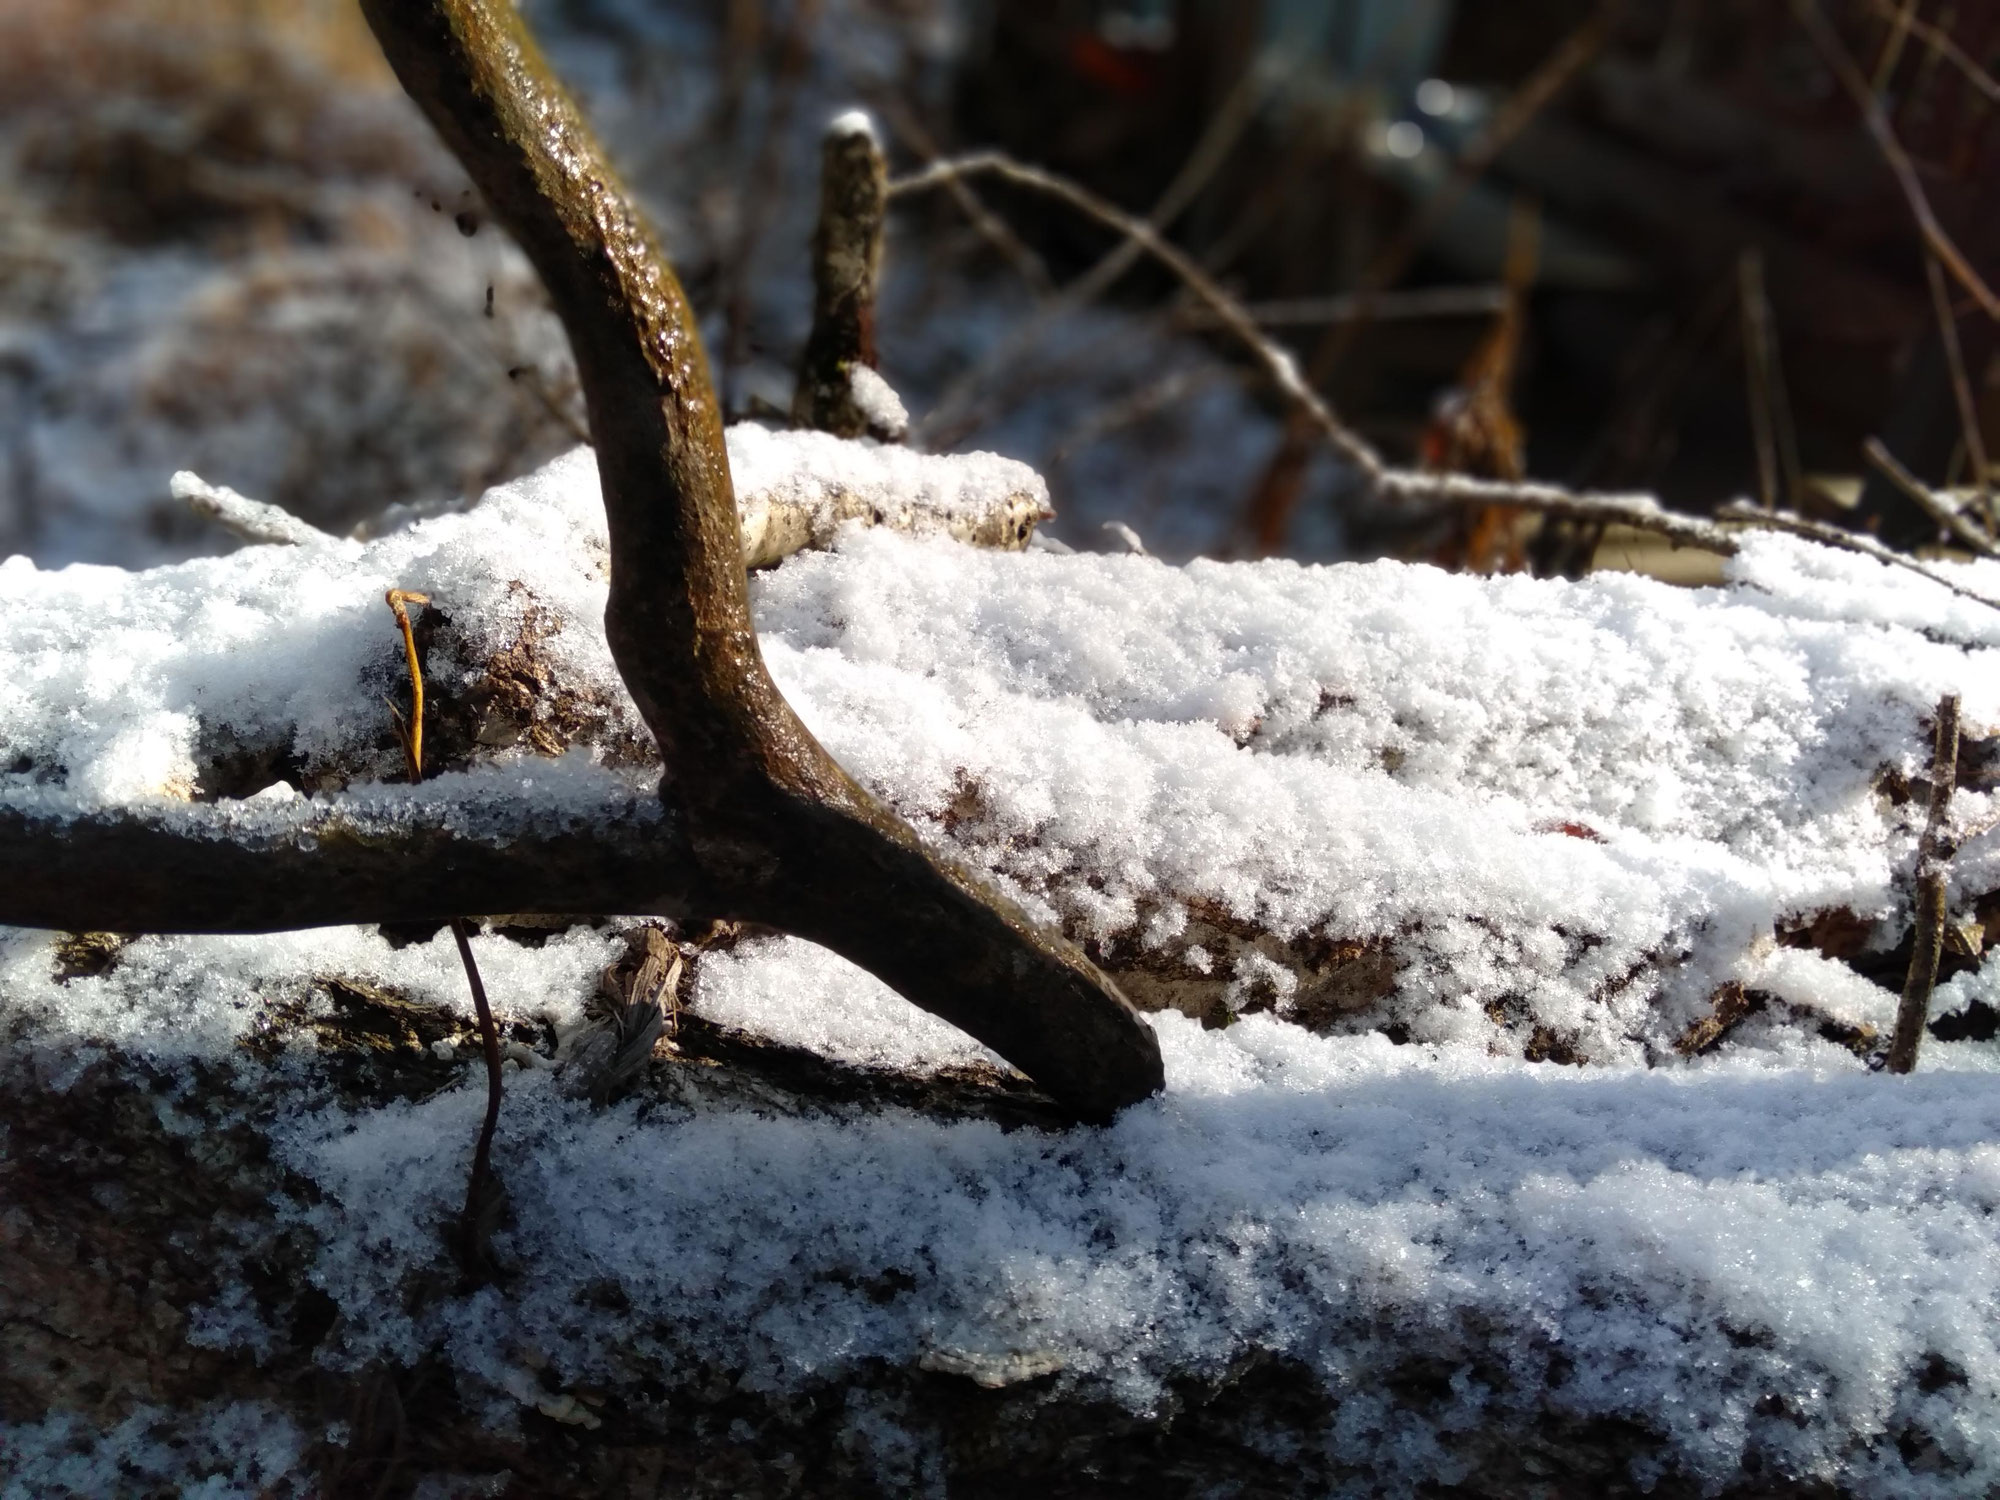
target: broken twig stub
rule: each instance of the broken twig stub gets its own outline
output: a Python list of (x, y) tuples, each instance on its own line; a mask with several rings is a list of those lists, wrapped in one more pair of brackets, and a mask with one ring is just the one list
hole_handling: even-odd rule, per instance
[(1944, 938), (1946, 915), (1946, 868), (1952, 850), (1947, 829), (1951, 796), (1956, 782), (1959, 742), (1959, 697), (1947, 694), (1938, 703), (1935, 719), (1929, 806), (1925, 828), (1919, 844), (1916, 879), (1913, 946), (1887, 1062), (1890, 1072), (1907, 1073), (1914, 1069), (1925, 1025)]
[(887, 387), (875, 373), (875, 302), (882, 257), (887, 190), (886, 160), (869, 119), (861, 111), (850, 111), (831, 121), (823, 137), (820, 215), (813, 245), (815, 299), (813, 323), (804, 352), (792, 413), (796, 424), (848, 437), (871, 435), (884, 440), (900, 440), (907, 422), (893, 396), (880, 399)]

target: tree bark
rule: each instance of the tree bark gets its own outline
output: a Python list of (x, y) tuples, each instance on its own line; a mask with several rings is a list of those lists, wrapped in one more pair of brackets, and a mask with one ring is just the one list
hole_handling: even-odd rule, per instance
[[(612, 567), (605, 626), (612, 657), (663, 754), (672, 852), (705, 914), (762, 922), (828, 946), (998, 1051), (1080, 1117), (1100, 1120), (1160, 1089), (1164, 1072), (1155, 1035), (1109, 980), (1076, 949), (954, 863), (927, 852), (910, 827), (839, 768), (798, 719), (766, 672), (749, 609), (740, 533), (718, 407), (686, 297), (635, 208), (507, 0), (364, 0), (363, 10), (393, 68), (540, 274), (571, 340), (585, 395), (607, 514)], [(234, 888), (245, 894), (259, 878), (219, 850), (138, 838), (160, 867), (111, 875), (136, 836), (129, 826), (75, 819), (32, 831), (27, 818), (0, 871), (0, 920), (77, 927), (76, 912), (45, 893), (83, 890), (101, 878), (133, 899), (148, 883), (194, 884), (209, 862), (230, 866)], [(105, 921), (111, 929), (251, 928), (414, 915), (402, 893), (413, 870), (391, 839), (371, 869), (368, 849), (326, 846), (262, 851), (285, 899), (241, 905), (198, 922)], [(422, 863), (424, 902), (463, 911), (572, 909), (555, 870), (534, 900), (507, 900), (520, 867), (496, 856), (462, 859), (432, 843)], [(305, 911), (318, 864), (335, 890), (390, 892), (385, 909), (362, 912), (359, 899)], [(641, 869), (627, 912), (661, 898)]]

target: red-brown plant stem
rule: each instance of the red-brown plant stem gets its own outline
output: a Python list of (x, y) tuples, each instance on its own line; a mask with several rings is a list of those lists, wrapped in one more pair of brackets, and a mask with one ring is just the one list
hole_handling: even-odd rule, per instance
[(478, 1140), (462, 1218), (465, 1248), (470, 1256), (476, 1249), (476, 1227), (491, 1172), (491, 1147), (496, 1134), (503, 1092), (503, 1071), (496, 1025), (471, 948), (469, 924), (462, 918), (452, 918), (450, 924), (474, 999), (488, 1078), (487, 1104)]

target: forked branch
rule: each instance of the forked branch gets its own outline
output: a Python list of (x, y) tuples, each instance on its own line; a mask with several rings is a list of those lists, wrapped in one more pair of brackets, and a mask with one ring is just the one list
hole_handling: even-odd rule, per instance
[[(599, 910), (663, 910), (683, 894), (704, 915), (762, 922), (830, 947), (995, 1049), (1080, 1116), (1099, 1119), (1160, 1089), (1164, 1076), (1156, 1036), (1105, 977), (1066, 939), (1040, 925), (962, 868), (931, 853), (892, 811), (851, 779), (816, 742), (769, 679), (754, 629), (720, 416), (693, 318), (679, 284), (569, 98), (555, 81), (509, 0), (363, 0), (363, 10), (394, 70), (539, 272), (570, 338), (586, 400), (608, 520), (612, 571), (605, 626), (611, 653), (667, 764), (657, 845), (630, 827), (568, 834), (572, 869), (602, 837), (606, 855), (658, 866), (620, 902), (591, 903)], [(104, 914), (84, 862), (115, 849), (174, 850), (181, 875), (200, 881), (216, 865), (230, 865), (241, 921), (151, 922), (138, 914), (176, 904), (154, 895), (103, 926), (130, 930), (243, 929), (411, 915), (402, 838), (373, 852), (348, 845), (331, 864), (383, 898), (375, 910), (331, 892), (322, 907), (310, 901), (325, 845), (249, 851), (114, 817), (94, 824), (44, 823), (41, 838), (0, 855), (0, 920), (76, 927)], [(424, 861), (421, 904), (460, 912), (575, 909), (557, 871), (545, 871), (526, 900), (485, 900), (526, 873), (511, 851), (483, 849), (466, 870), (444, 856)], [(259, 902), (258, 870), (269, 868), (288, 898)], [(0, 819), (0, 832), (30, 832), (31, 818)], [(80, 896), (68, 909), (46, 898), (52, 888)]]

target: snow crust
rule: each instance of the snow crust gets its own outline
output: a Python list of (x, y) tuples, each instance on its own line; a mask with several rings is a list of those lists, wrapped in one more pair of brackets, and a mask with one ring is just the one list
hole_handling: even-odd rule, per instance
[[(277, 1208), (319, 1241), (314, 1278), (341, 1310), (323, 1358), (342, 1367), (439, 1355), (509, 1421), (525, 1338), (567, 1383), (611, 1380), (630, 1357), (728, 1370), (749, 1389), (795, 1391), (883, 1360), (1001, 1380), (1025, 1371), (1149, 1410), (1177, 1375), (1217, 1375), (1258, 1351), (1294, 1359), (1336, 1399), (1328, 1450), (1370, 1451), (1388, 1487), (1455, 1479), (1449, 1432), (1538, 1410), (1629, 1419), (1663, 1435), (1673, 1464), (1718, 1488), (1745, 1464), (1879, 1495), (1966, 1495), (2000, 1483), (2000, 1072), (1990, 1043), (1931, 1044), (1915, 1077), (1874, 1076), (1848, 1050), (1766, 1012), (1690, 1064), (1668, 1046), (1727, 978), (1853, 1024), (1883, 1024), (1887, 993), (1819, 954), (1772, 946), (1775, 923), (1838, 906), (1897, 925), (1916, 827), (1875, 789), (1882, 770), (1923, 771), (1925, 715), (1943, 690), (1961, 693), (1970, 733), (2000, 724), (2000, 619), (1920, 579), (1782, 538), (1749, 538), (1723, 589), (1681, 591), (1622, 575), (1569, 583), (1464, 578), (1390, 563), (1323, 568), (989, 552), (858, 530), (754, 583), (766, 655), (787, 694), (842, 762), (929, 831), (1106, 957), (1218, 973), (1245, 1014), (1221, 1031), (1157, 1014), (1170, 1086), (1108, 1128), (1056, 1134), (879, 1109), (573, 1103), (538, 1070), (512, 1075), (498, 1152), (517, 1214), (499, 1248), (529, 1270), (512, 1288), (411, 1302), (396, 1289), (439, 1257), (482, 1103), (473, 1069), (430, 1099), (359, 1110), (312, 1085), (313, 1042), (292, 1043), (297, 1100), (258, 1127), (319, 1196)], [(278, 744), (352, 783), (392, 774), (380, 695), (400, 664), (381, 590), (424, 589), (466, 632), (459, 672), (518, 635), (531, 598), (555, 621), (543, 643), (566, 680), (631, 714), (602, 642), (603, 541), (593, 468), (580, 452), (455, 514), (367, 543), (261, 549), (144, 572), (0, 566), (0, 740), (8, 752), (0, 799), (46, 811), (183, 806), (214, 737)], [(10, 1056), (58, 1089), (100, 1057), (251, 1068), (238, 1043), (332, 973), (468, 1012), (448, 935), (397, 949), (371, 930), (256, 938), (140, 938), (102, 975), (56, 982), (52, 936), (15, 931), (0, 942)], [(862, 1066), (919, 1072), (992, 1060), (827, 953), (765, 938), (699, 964), (691, 1002), (700, 1015)], [(507, 1013), (572, 1024), (618, 939), (583, 926), (535, 948), (479, 937), (487, 985)], [(550, 797), (565, 818), (631, 802), (636, 781), (577, 750), (558, 763), (510, 749), (432, 795)], [(1311, 1030), (1291, 1019), (1312, 981), (1297, 946), (1342, 939), (1395, 954), (1390, 992)], [(768, 435), (731, 444), (742, 486), (762, 466), (822, 485), (821, 438)], [(1416, 1351), (1453, 1364), (1449, 1398), (1421, 1421), (1379, 1378)], [(1980, 835), (1953, 865), (1956, 900), (2000, 888), (2000, 845)], [(255, 1350), (268, 1334), (247, 1302), (208, 1309), (199, 1337)], [(329, 793), (239, 803), (241, 817), (285, 820), (338, 804)], [(1536, 1027), (1570, 1039), (1585, 1068), (1521, 1060)], [(1941, 1010), (2000, 992), (1991, 963), (1947, 985)], [(848, 445), (825, 462), (895, 467), (913, 456)], [(610, 1281), (631, 1310), (603, 1315), (582, 1288)], [(1962, 793), (1967, 827), (1994, 809)]]
[[(1557, 1029), (1598, 1061), (1642, 1061), (1660, 1051), (1787, 917), (1845, 906), (1865, 916), (1892, 910), (1916, 828), (1875, 793), (1881, 770), (1922, 771), (1921, 722), (1944, 689), (1962, 692), (1967, 723), (1989, 732), (2000, 706), (1988, 665), (2000, 618), (1978, 619), (1936, 586), (1838, 571), (1830, 583), (1819, 550), (1773, 538), (1748, 545), (1730, 590), (1689, 591), (1615, 574), (1568, 586), (1518, 579), (1480, 581), (1389, 563), (1321, 568), (1033, 554), (1023, 563), (867, 536), (833, 556), (801, 557), (758, 590), (773, 672), (835, 754), (912, 816), (932, 819), (1033, 909), (1118, 951), (1165, 948), (1204, 912), (1292, 939), (1383, 940), (1404, 956), (1391, 1013), (1420, 1039), (1485, 1044), (1500, 1030)], [(1990, 889), (1994, 839), (1972, 842), (1954, 870), (1960, 891)], [(1983, 818), (1991, 799), (1962, 794), (1961, 817)], [(1950, 637), (1931, 641), (1907, 624), (1919, 618)]]
[[(900, 446), (848, 441), (817, 431), (770, 429), (754, 423), (738, 423), (726, 432), (733, 479), (742, 508), (769, 501), (807, 507), (827, 506), (840, 494), (873, 496), (877, 501), (946, 516), (979, 517), (1000, 508), (1012, 497), (1025, 495), (1046, 506), (1049, 490), (1039, 475), (1025, 463), (986, 453), (943, 455), (922, 454)], [(885, 402), (896, 402), (895, 393), (876, 375)]]

